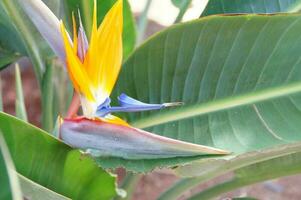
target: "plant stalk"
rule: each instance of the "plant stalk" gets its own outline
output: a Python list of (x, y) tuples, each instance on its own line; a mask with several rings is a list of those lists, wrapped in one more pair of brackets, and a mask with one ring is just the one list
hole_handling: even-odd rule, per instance
[(121, 185), (121, 188), (126, 191), (127, 194), (125, 198), (123, 198), (119, 196), (114, 199), (115, 200), (131, 200), (134, 194), (135, 190), (135, 188), (141, 176), (140, 174), (134, 174), (130, 172), (127, 172), (127, 174), (123, 181)]
[(174, 22), (175, 23), (173, 24), (178, 23), (182, 21), (184, 15), (189, 7), (191, 3), (191, 0), (181, 0), (184, 2), (182, 2), (180, 7), (179, 8), (179, 12)]
[(22, 81), (21, 77), (20, 68), (18, 64), (16, 64), (15, 67), (15, 87), (16, 93), (15, 108), (16, 116), (21, 119), (27, 122), (28, 120), (27, 114), (25, 106), (23, 91), (22, 85)]
[(152, 1), (153, 0), (147, 0), (146, 4), (143, 11), (142, 12), (138, 20), (137, 25), (137, 45), (141, 44), (143, 42), (147, 25), (148, 25), (148, 17), (147, 19), (148, 14)]
[(42, 94), (42, 123), (43, 129), (47, 131), (47, 132), (51, 132), (53, 128), (54, 124), (53, 109), (53, 95), (54, 97), (53, 90), (52, 78), (53, 76), (53, 61), (49, 61), (46, 65), (46, 70), (43, 77), (42, 82), (42, 88), (41, 92)]
[(208, 189), (193, 196), (188, 199), (189, 200), (200, 200), (200, 199), (204, 200), (208, 200), (220, 195), (226, 192), (234, 190), (234, 189), (242, 187), (247, 185), (252, 184), (252, 181), (243, 181), (234, 178), (234, 179), (231, 180), (214, 186)]
[(4, 111), (3, 110), (3, 101), (2, 90), (3, 90), (2, 86), (2, 82), (1, 75), (0, 76), (0, 112)]

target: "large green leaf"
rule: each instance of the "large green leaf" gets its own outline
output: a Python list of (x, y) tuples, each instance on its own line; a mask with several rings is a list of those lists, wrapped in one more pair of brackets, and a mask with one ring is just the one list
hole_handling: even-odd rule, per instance
[(44, 64), (42, 59), (42, 55), (38, 47), (37, 39), (34, 35), (31, 28), (29, 20), (19, 7), (17, 2), (13, 0), (4, 0), (0, 2), (1, 11), (2, 10), (6, 11), (2, 15), (6, 15), (8, 20), (7, 22), (11, 24), (14, 28), (14, 32), (18, 34), (18, 35), (21, 39), (24, 45), (26, 52), (26, 54), (30, 57), (34, 67), (35, 72), (39, 82), (41, 81), (41, 77), (44, 69)]
[(209, 0), (209, 1), (205, 9), (202, 14), (202, 16), (205, 16), (217, 14), (223, 14), (244, 13), (269, 13), (290, 12), (294, 12), (298, 11), (301, 7), (301, 0)]
[[(136, 38), (136, 30), (135, 23), (132, 12), (129, 4), (127, 0), (123, 0), (123, 16), (124, 20), (123, 25), (123, 55), (125, 60), (133, 50), (135, 46)], [(90, 34), (92, 23), (93, 4), (93, 0), (88, 0), (84, 1), (80, 0), (67, 0), (65, 3), (71, 17), (71, 12), (76, 12), (79, 8), (86, 31), (89, 37)], [(98, 25), (101, 23), (105, 15), (117, 0), (97, 0), (97, 5)]]
[[(301, 161), (300, 157), (301, 153), (301, 142), (291, 145), (287, 145), (282, 148), (274, 149), (270, 151), (263, 151), (259, 153), (263, 159), (260, 161), (253, 161), (252, 158), (254, 155), (250, 154), (242, 158), (233, 161), (235, 162), (239, 162), (243, 165), (233, 171), (233, 177), (219, 184), (217, 184), (195, 195), (188, 199), (203, 199), (201, 200), (211, 199), (224, 193), (235, 189), (241, 187), (262, 181), (270, 179), (278, 178), (284, 176), (293, 175), (301, 172), (301, 166), (300, 168)], [(230, 170), (232, 168), (230, 162), (225, 162), (215, 166), (214, 170), (211, 166), (212, 173), (216, 172), (218, 174), (218, 169), (225, 169), (230, 166)], [(191, 184), (192, 182), (196, 183), (203, 182), (206, 178), (205, 176), (201, 176), (196, 178), (181, 181), (186, 183), (183, 185)], [(173, 199), (180, 195), (180, 193), (176, 194), (178, 195), (166, 196), (160, 199)], [(244, 165), (245, 163), (241, 162), (243, 158), (246, 159), (254, 163), (249, 165)], [(191, 166), (184, 170), (196, 170), (198, 166)], [(269, 159), (265, 160), (264, 157), (267, 157), (267, 154), (269, 154)]]
[(0, 130), (4, 133), (4, 137), (7, 143), (13, 160), (16, 166), (17, 171), (22, 175), (43, 186), (60, 194), (73, 199), (110, 199), (116, 195), (115, 182), (115, 178), (97, 166), (91, 158), (84, 156), (78, 151), (60, 142), (45, 132), (4, 113), (0, 113)]
[(15, 172), (13, 164), (10, 157), (9, 152), (6, 145), (1, 132), (0, 133), (0, 183), (1, 187), (0, 192), (0, 199), (3, 200), (20, 200), (22, 199), (20, 187), (17, 176), (16, 172)]
[(18, 175), (20, 184), (21, 185), (22, 195), (24, 197), (27, 199), (34, 200), (42, 200), (40, 199), (47, 200), (72, 200), (69, 198), (65, 197), (46, 188), (24, 177), (25, 176)]
[[(124, 65), (112, 99), (122, 92), (146, 102), (156, 103), (184, 101), (185, 106), (166, 110), (131, 114), (126, 116), (130, 123), (141, 128), (145, 128), (155, 133), (169, 137), (199, 144), (216, 147), (232, 151), (233, 157), (249, 152), (272, 147), (301, 140), (300, 128), (301, 84), (301, 62), (300, 58), (301, 38), (299, 33), (301, 26), (301, 16), (297, 14), (290, 15), (284, 14), (271, 16), (257, 15), (219, 16), (207, 17), (187, 23), (176, 25), (158, 34), (141, 46), (128, 60)], [(109, 159), (100, 161), (104, 167), (124, 166), (130, 169), (148, 170), (156, 166), (177, 165), (188, 160), (179, 159), (164, 160), (130, 161)]]
[(189, 176), (186, 178), (182, 179), (174, 184), (174, 185), (163, 193), (161, 195), (158, 199), (163, 200), (170, 200), (175, 199), (188, 190), (198, 185), (221, 175), (231, 172), (234, 177), (224, 180), (221, 184), (216, 183), (213, 187), (196, 195), (195, 199), (210, 199), (223, 193), (241, 187), (265, 180), (296, 174), (301, 172), (300, 164), (301, 142), (296, 142), (298, 143), (284, 145), (271, 148), (243, 154), (232, 159), (228, 160), (219, 160), (211, 159), (195, 161), (182, 167), (179, 167), (176, 171), (179, 176)]
[[(45, 69), (44, 59), (55, 56), (46, 41), (42, 37), (36, 28), (20, 6), (19, 0), (4, 0), (0, 2), (0, 51), (1, 48), (7, 52), (11, 52), (10, 59), (13, 55), (18, 56), (22, 55), (25, 56), (29, 56), (33, 64), (39, 83), (40, 83)], [(58, 17), (64, 17), (63, 3), (58, 0), (43, 0), (53, 11)], [(1, 60), (0, 65), (1, 67)], [(0, 53), (1, 56), (1, 50)]]
[[(36, 48), (34, 53), (44, 58), (49, 57), (53, 57), (53, 54), (49, 47), (49, 46), (39, 33), (36, 28), (20, 6), (19, 0), (12, 0), (8, 2), (4, 1), (0, 2), (0, 47), (7, 51), (11, 51), (23, 55), (34, 56), (29, 48), (32, 47)], [(60, 0), (43, 0), (52, 10), (57, 16), (65, 16), (62, 8), (63, 4)]]
[[(40, 84), (42, 80), (42, 76), (45, 69), (45, 65), (44, 60), (46, 57), (53, 56), (53, 54), (49, 47), (41, 36), (28, 17), (20, 7), (18, 0), (2, 0), (0, 3), (0, 12), (3, 12), (0, 17), (4, 16), (3, 19), (4, 23), (7, 27), (9, 31), (8, 34), (12, 34), (12, 36), (0, 35), (0, 41), (5, 39), (6, 37), (10, 39), (7, 42), (10, 47), (13, 47), (14, 50), (24, 55), (27, 55), (31, 59), (38, 82)], [(14, 40), (13, 35), (17, 35), (15, 42)], [(20, 49), (19, 47), (20, 41), (21, 42)], [(23, 47), (26, 51), (24, 53)], [(0, 31), (1, 34), (1, 28)]]

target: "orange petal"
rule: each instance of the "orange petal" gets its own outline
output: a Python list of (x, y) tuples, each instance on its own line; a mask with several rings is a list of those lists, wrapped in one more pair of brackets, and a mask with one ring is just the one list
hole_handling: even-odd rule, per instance
[(119, 125), (126, 126), (130, 126), (127, 122), (116, 116), (109, 114), (111, 115), (108, 115), (104, 118), (96, 118), (96, 120), (105, 122), (114, 124)]
[(98, 61), (99, 60), (98, 55), (98, 49), (97, 44), (98, 46), (97, 29), (97, 4), (96, 0), (94, 0), (93, 19), (91, 35), (89, 47), (84, 61), (84, 65), (87, 72), (91, 79), (92, 83), (95, 88), (98, 88), (98, 82), (93, 79), (91, 75), (95, 75), (94, 74), (97, 68), (99, 68)]
[[(87, 65), (88, 73), (91, 78), (94, 85), (101, 89), (101, 91), (105, 93), (109, 96), (112, 90), (118, 76), (121, 67), (122, 57), (122, 31), (123, 23), (122, 4), (122, 0), (118, 0), (106, 15), (102, 23), (97, 31), (95, 30), (96, 20), (96, 14), (94, 13), (94, 17), (90, 47), (88, 51), (89, 56), (87, 58), (85, 65)], [(96, 12), (95, 6), (93, 11)]]

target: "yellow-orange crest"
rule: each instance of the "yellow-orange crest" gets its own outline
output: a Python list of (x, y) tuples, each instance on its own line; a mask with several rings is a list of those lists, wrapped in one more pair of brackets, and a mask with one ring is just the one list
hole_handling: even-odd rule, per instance
[(61, 21), (61, 31), (65, 47), (66, 55), (66, 62), (69, 75), (74, 87), (81, 97), (81, 101), (85, 117), (86, 116), (93, 116), (95, 113), (98, 105), (102, 104), (109, 96), (117, 79), (121, 67), (122, 57), (122, 26), (123, 28), (122, 0), (117, 0), (117, 1), (106, 15), (98, 29), (97, 27), (97, 23), (96, 0), (94, 0), (93, 23), (89, 45), (83, 59), (80, 59), (78, 52), (79, 46), (81, 45), (77, 33), (76, 23), (73, 16), (73, 43), (70, 38), (69, 38), (63, 23)]

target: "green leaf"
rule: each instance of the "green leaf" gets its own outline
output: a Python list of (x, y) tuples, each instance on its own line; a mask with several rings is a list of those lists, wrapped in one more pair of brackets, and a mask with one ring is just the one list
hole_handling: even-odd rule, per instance
[(7, 147), (0, 131), (0, 183), (1, 187), (0, 194), (0, 199), (7, 200), (20, 200), (22, 199), (20, 187), (18, 180), (17, 174), (16, 173), (8, 151)]
[[(45, 68), (45, 64), (44, 62), (45, 58), (53, 57), (54, 55), (52, 51), (49, 46), (39, 33), (36, 28), (20, 6), (19, 0), (4, 0), (0, 2), (0, 47), (8, 51), (15, 53), (19, 55), (29, 56), (32, 62), (36, 75), (39, 84), (41, 84), (42, 78)], [(48, 6), (54, 9), (57, 14), (59, 9), (60, 14), (63, 15), (62, 7), (62, 3), (56, 0), (51, 1), (45, 0)]]
[(27, 178), (57, 193), (73, 199), (110, 199), (116, 195), (115, 182), (115, 178), (97, 166), (91, 158), (83, 155), (78, 151), (62, 143), (45, 132), (11, 116), (4, 113), (0, 113), (0, 130), (4, 133), (4, 137), (7, 143), (13, 160), (19, 173)]
[[(257, 159), (254, 161), (250, 160), (255, 156), (251, 154), (243, 158), (234, 160), (235, 163), (240, 161), (241, 165), (238, 169), (233, 170), (233, 167), (230, 167), (234, 175), (231, 179), (215, 185), (195, 195), (188, 199), (203, 199), (201, 200), (211, 199), (220, 195), (238, 188), (259, 182), (266, 180), (278, 178), (283, 176), (287, 176), (297, 174), (301, 172), (301, 168), (299, 167), (301, 163), (301, 158), (300, 160), (301, 152), (300, 148), (301, 144), (299, 141), (298, 143), (291, 145), (287, 145), (280, 148), (274, 149), (271, 151), (264, 151), (256, 153), (263, 158), (261, 161)], [(221, 167), (225, 169), (231, 165), (230, 162), (225, 162), (224, 165), (220, 164), (212, 171), (220, 173), (215, 170)], [(247, 159), (254, 164), (247, 165), (241, 160), (243, 159)], [(202, 177), (198, 177), (190, 180), (190, 184), (193, 181), (199, 180), (199, 184)], [(172, 198), (166, 198), (166, 197), (160, 199), (174, 199)], [(264, 154), (269, 155), (264, 158)], [(185, 184), (189, 183), (189, 181), (185, 181)], [(190, 169), (194, 169), (190, 167)]]
[(0, 50), (1, 54), (12, 54), (14, 53), (22, 55), (26, 55), (26, 51), (22, 41), (17, 31), (9, 17), (7, 15), (3, 7), (3, 3), (1, 1), (0, 6)]
[(42, 56), (43, 55), (42, 48), (39, 48), (42, 46), (43, 42), (39, 43), (39, 42), (41, 38), (34, 27), (25, 14), (20, 8), (18, 5), (17, 0), (4, 0), (0, 2), (0, 4), (1, 10), (5, 10), (6, 16), (8, 20), (14, 28), (15, 29), (13, 33), (18, 35), (21, 39), (26, 51), (26, 53), (30, 58), (33, 64), (34, 70), (39, 83), (40, 83), (42, 76), (42, 75), (44, 68), (44, 64)]
[[(192, 188), (200, 184), (226, 173), (237, 174), (230, 181), (226, 180), (224, 183), (218, 184), (209, 189), (204, 191), (205, 194), (202, 193), (202, 199), (206, 199), (240, 187), (265, 180), (300, 173), (300, 161), (299, 157), (301, 152), (301, 142), (297, 142), (297, 143), (278, 146), (271, 148), (243, 154), (232, 158), (233, 159), (223, 159), (217, 160), (213, 159), (201, 160), (193, 162), (185, 166), (177, 168), (176, 171), (179, 176), (186, 176), (190, 178), (185, 178), (177, 182), (159, 197), (160, 200), (170, 200), (175, 199), (183, 193)], [(241, 173), (247, 171), (250, 173)]]
[[(0, 2), (0, 57), (1, 59), (2, 50), (12, 55), (19, 56), (29, 56), (32, 60), (35, 68), (39, 67), (43, 70), (44, 67), (40, 57), (46, 58), (54, 56), (48, 45), (34, 26), (28, 17), (19, 6), (18, 0), (13, 0), (8, 2), (4, 1)], [(44, 0), (46, 4), (50, 7), (57, 16), (64, 16), (64, 10), (62, 9), (63, 3), (58, 0)], [(36, 69), (37, 72), (41, 69)]]
[(65, 17), (66, 17), (66, 12), (64, 11), (66, 11), (64, 7), (64, 2), (60, 0), (43, 0), (43, 1), (58, 18), (61, 19)]
[[(301, 115), (301, 71), (300, 64), (301, 40), (299, 32), (301, 25), (301, 16), (297, 14), (282, 14), (278, 15), (249, 15), (227, 16), (213, 16), (173, 26), (155, 36), (139, 48), (127, 61), (124, 65), (112, 99), (123, 92), (139, 100), (152, 103), (175, 102), (185, 102), (183, 107), (150, 112), (136, 113), (123, 116), (129, 120), (130, 124), (164, 136), (195, 143), (219, 148), (231, 151), (233, 157), (249, 152), (265, 149), (301, 140), (299, 119)], [(147, 170), (156, 167), (179, 165), (188, 161), (180, 158), (168, 160), (153, 160), (130, 162), (123, 160), (104, 160), (100, 161), (103, 166), (110, 167), (124, 166), (132, 170)], [(217, 161), (225, 158), (219, 157)]]
[(21, 188), (23, 196), (27, 199), (34, 200), (42, 200), (40, 199), (47, 200), (70, 200), (70, 198), (65, 197), (50, 190), (32, 181), (21, 175), (18, 175), (20, 184), (22, 189)]
[(298, 11), (301, 7), (301, 0), (209, 0), (209, 1), (206, 7), (201, 16), (205, 16), (219, 14), (223, 14), (244, 13), (271, 13), (290, 12), (294, 12)]
[[(135, 21), (129, 4), (127, 0), (123, 0), (123, 16), (124, 20), (123, 25), (123, 59), (125, 60), (133, 50), (135, 46), (136, 40), (136, 32)], [(83, 21), (88, 38), (90, 35), (92, 23), (93, 4), (93, 0), (88, 0), (84, 1), (80, 0), (66, 0), (66, 6), (69, 11), (70, 20), (71, 18), (71, 13), (74, 12), (76, 13), (79, 8)], [(97, 0), (97, 16), (98, 26), (101, 23), (105, 15), (114, 4), (117, 0)]]
[(24, 46), (20, 38), (16, 33), (16, 31), (12, 25), (9, 21), (7, 16), (6, 16), (4, 11), (0, 3), (0, 70), (4, 69), (6, 67), (10, 64), (14, 62), (21, 57), (21, 54), (25, 54), (25, 51)]
[[(0, 179), (1, 188), (0, 193), (0, 199), (7, 200), (12, 199), (16, 200), (19, 199), (23, 199), (22, 196), (27, 199), (34, 200), (41, 200), (39, 199), (48, 200), (68, 200), (69, 198), (64, 197), (39, 185), (20, 175), (16, 173), (15, 168), (10, 157), (8, 148), (5, 143), (1, 132), (0, 134)], [(22, 190), (22, 195), (20, 194)]]
[(6, 53), (0, 51), (0, 70), (2, 70), (3, 69), (12, 63), (18, 60), (20, 57), (19, 55), (14, 53), (8, 52), (7, 53), (5, 52)]

